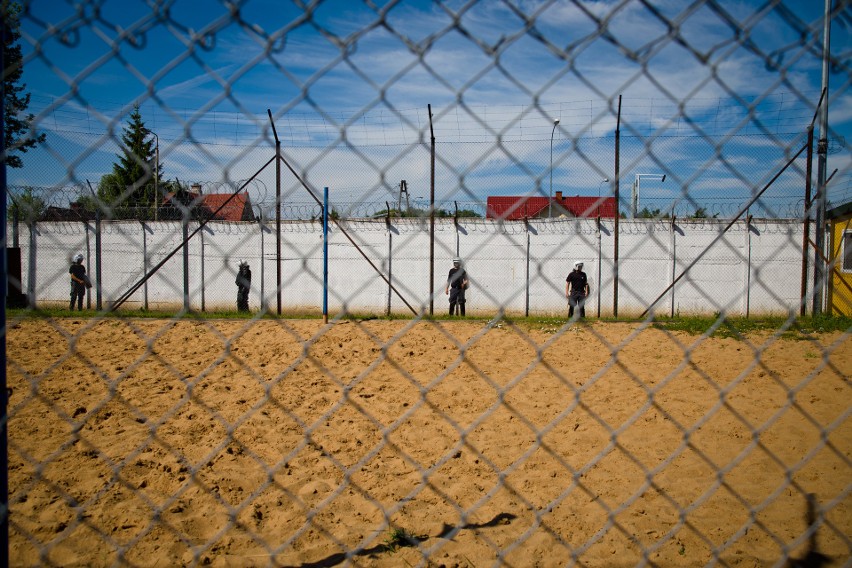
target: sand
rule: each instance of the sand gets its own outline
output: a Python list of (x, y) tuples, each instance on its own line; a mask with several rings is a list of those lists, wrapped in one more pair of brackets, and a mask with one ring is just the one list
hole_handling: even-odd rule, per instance
[[(844, 566), (852, 552), (851, 384), (852, 344), (839, 333), (814, 334), (808, 338), (777, 338), (766, 332), (741, 339), (704, 337), (663, 331), (632, 323), (594, 323), (564, 326), (477, 321), (346, 321), (325, 325), (319, 320), (167, 320), (70, 318), (11, 322), (8, 330), (10, 555), (12, 566), (210, 565), (215, 566), (565, 566), (700, 566), (716, 562), (733, 566), (770, 566), (785, 557), (825, 560), (827, 566)], [(808, 532), (808, 496), (812, 493), (817, 530)]]

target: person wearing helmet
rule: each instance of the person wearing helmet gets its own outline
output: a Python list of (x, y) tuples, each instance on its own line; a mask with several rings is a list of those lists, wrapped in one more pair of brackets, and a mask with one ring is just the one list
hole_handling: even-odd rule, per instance
[(583, 261), (576, 261), (574, 264), (574, 270), (570, 273), (566, 279), (566, 285), (565, 294), (569, 302), (569, 318), (573, 317), (575, 307), (579, 307), (579, 318), (585, 318), (585, 301), (589, 293), (589, 288), (587, 276), (583, 271)]
[(465, 291), (469, 285), (469, 281), (466, 272), (461, 266), (461, 259), (457, 257), (453, 259), (453, 267), (449, 271), (448, 277), (444, 293), (449, 295), (449, 315), (454, 315), (457, 310), (460, 316), (465, 316)]
[(69, 270), (71, 280), (70, 303), (69, 309), (73, 311), (76, 303), (78, 310), (82, 310), (83, 299), (86, 289), (89, 285), (89, 280), (86, 274), (86, 270), (82, 263), (84, 258), (82, 254), (76, 254), (74, 258)]

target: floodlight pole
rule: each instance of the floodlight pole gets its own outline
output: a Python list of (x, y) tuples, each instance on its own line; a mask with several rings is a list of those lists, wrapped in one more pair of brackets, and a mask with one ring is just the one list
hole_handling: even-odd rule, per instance
[(281, 143), (278, 137), (273, 118), (270, 109), (268, 109), (268, 114), (276, 145), (276, 156), (275, 156), (276, 170), (276, 268), (277, 279), (276, 284), (277, 308), (277, 314), (281, 316), (282, 310), (282, 284), (281, 261), (281, 158)]
[(550, 146), (550, 166), (549, 170), (550, 178), (549, 190), (548, 213), (548, 218), (552, 218), (552, 210), (553, 188), (553, 141), (556, 127), (559, 123), (561, 119), (557, 118), (554, 121), (551, 135)]
[(156, 133), (149, 130), (148, 132), (155, 138), (155, 166), (153, 174), (154, 180), (154, 189), (152, 203), (154, 211), (154, 220), (158, 221), (158, 184), (159, 162), (159, 143), (158, 136)]
[(614, 156), (614, 177), (612, 190), (615, 202), (615, 213), (613, 235), (613, 317), (618, 317), (619, 267), (619, 228), (620, 206), (620, 191), (619, 187), (620, 181), (620, 127), (622, 95), (619, 95), (616, 122)]
[(429, 117), (430, 129), (431, 151), (431, 160), (430, 207), (430, 254), (429, 311), (430, 315), (434, 315), (434, 267), (435, 261), (434, 254), (435, 232), (435, 141), (432, 118), (431, 104), (427, 105)]
[(666, 174), (648, 174), (636, 173), (632, 193), (632, 218), (636, 218), (638, 214), (638, 203), (639, 197), (640, 179), (643, 177), (651, 177), (658, 178), (662, 182), (664, 182), (666, 178)]
[(328, 230), (329, 208), (329, 188), (326, 186), (323, 193), (323, 212), (322, 219), (323, 241), (323, 300), (322, 307), (323, 323), (328, 324)]
[(815, 238), (816, 246), (814, 266), (813, 306), (812, 315), (816, 316), (823, 312), (823, 297), (827, 276), (827, 265), (820, 259), (824, 256), (825, 236), (825, 222), (827, 202), (826, 197), (826, 187), (828, 139), (828, 99), (830, 44), (831, 0), (825, 0), (824, 15), (822, 85), (822, 90), (825, 95), (825, 99), (819, 110), (820, 136), (817, 145), (817, 184), (815, 226)]

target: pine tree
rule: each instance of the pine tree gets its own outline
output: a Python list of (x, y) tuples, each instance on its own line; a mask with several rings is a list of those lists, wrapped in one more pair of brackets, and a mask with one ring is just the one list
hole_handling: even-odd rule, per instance
[[(122, 153), (117, 156), (118, 162), (114, 163), (112, 172), (102, 177), (97, 194), (102, 202), (121, 209), (131, 208), (135, 210), (135, 216), (142, 216), (143, 209), (151, 210), (159, 200), (155, 200), (155, 186), (161, 184), (163, 163), (155, 164), (155, 143), (150, 131), (146, 128), (138, 107), (135, 107), (129, 117), (127, 125), (123, 129), (121, 140)], [(164, 188), (159, 188), (161, 196)]]
[(34, 116), (26, 113), (30, 100), (30, 94), (25, 92), (26, 85), (21, 83), (23, 68), (21, 47), (18, 43), (20, 36), (20, 22), (19, 17), (21, 8), (18, 3), (2, 0), (0, 7), (2, 14), (3, 54), (2, 63), (2, 76), (4, 91), (4, 120), (6, 157), (5, 162), (8, 167), (19, 168), (23, 166), (22, 158), (14, 153), (24, 153), (45, 141), (45, 133), (35, 134), (32, 128)]

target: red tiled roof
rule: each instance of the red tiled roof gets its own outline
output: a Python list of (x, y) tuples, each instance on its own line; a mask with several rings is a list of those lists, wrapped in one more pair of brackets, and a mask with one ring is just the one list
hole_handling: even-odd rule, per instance
[(246, 193), (242, 192), (235, 195), (229, 194), (206, 194), (202, 196), (202, 204), (211, 214), (215, 212), (224, 205), (224, 206), (216, 215), (214, 219), (228, 221), (246, 221), (252, 219), (252, 215), (250, 201)]
[[(204, 194), (200, 195), (191, 191), (188, 195), (196, 207), (202, 208), (210, 214), (212, 219), (226, 221), (249, 221), (253, 220), (253, 215), (249, 196), (245, 193), (239, 193), (235, 195), (229, 193), (217, 194)], [(169, 192), (164, 199), (164, 205), (169, 204), (175, 195)]]
[[(487, 201), (487, 207), (486, 218), (501, 218), (507, 220), (521, 220), (525, 218), (547, 217), (549, 200), (547, 197), (528, 196), (488, 196)], [(616, 213), (616, 203), (614, 197), (574, 196), (576, 197), (553, 198), (553, 216), (567, 215), (575, 217), (590, 218), (600, 217), (605, 218), (614, 218)]]

